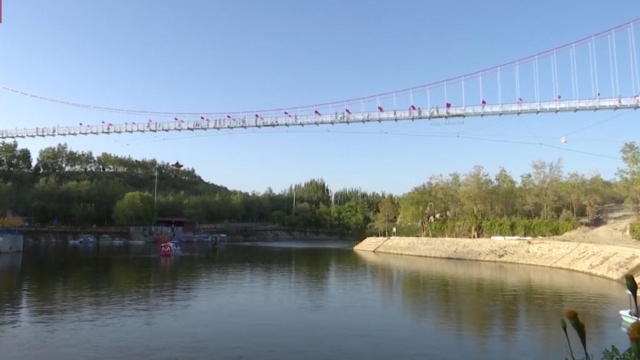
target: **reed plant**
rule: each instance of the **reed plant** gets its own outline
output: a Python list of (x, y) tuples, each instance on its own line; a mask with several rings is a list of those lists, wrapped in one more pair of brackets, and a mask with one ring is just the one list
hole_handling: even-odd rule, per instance
[[(630, 344), (629, 348), (623, 352), (614, 346), (609, 349), (604, 350), (602, 356), (601, 360), (640, 360), (640, 321), (635, 321), (628, 329), (627, 334)], [(561, 328), (565, 336), (569, 349), (571, 360), (590, 360), (594, 359), (587, 351), (586, 325), (580, 320), (578, 312), (572, 309), (568, 309), (565, 315), (570, 325), (577, 334), (584, 352), (584, 357), (580, 358), (576, 358), (573, 350), (567, 330), (567, 323), (565, 319), (561, 319)], [(635, 316), (638, 316), (637, 294), (638, 286), (634, 278), (630, 273), (625, 276), (625, 283), (627, 288), (631, 294), (635, 308)], [(633, 313), (632, 309), (629, 310)], [(569, 360), (569, 358), (564, 359)]]

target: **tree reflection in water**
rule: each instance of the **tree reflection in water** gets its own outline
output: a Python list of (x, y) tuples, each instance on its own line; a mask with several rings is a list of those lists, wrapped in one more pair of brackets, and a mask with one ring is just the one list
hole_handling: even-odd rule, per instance
[[(0, 314), (0, 331), (20, 337), (21, 342), (0, 339), (0, 343), (14, 351), (31, 342), (33, 334), (45, 334), (50, 341), (27, 353), (15, 352), (29, 360), (42, 358), (36, 350), (52, 352), (52, 359), (65, 358), (59, 350), (67, 346), (79, 358), (110, 340), (134, 346), (134, 338), (148, 347), (143, 357), (153, 356), (158, 350), (157, 336), (167, 336), (163, 353), (179, 358), (181, 349), (207, 356), (226, 351), (226, 358), (259, 358), (266, 347), (280, 358), (301, 358), (313, 347), (317, 358), (407, 358), (430, 355), (434, 358), (472, 357), (477, 354), (512, 360), (523, 348), (541, 358), (555, 358), (563, 355), (559, 319), (567, 308), (577, 308), (586, 323), (594, 349), (608, 347), (621, 332), (611, 330), (618, 309), (628, 306), (622, 284), (572, 272), (525, 266), (445, 260), (356, 252), (346, 243), (333, 247), (325, 242), (319, 250), (306, 241), (271, 244), (229, 245), (217, 249), (205, 244), (182, 244), (182, 255), (166, 258), (158, 256), (158, 245), (76, 248), (63, 244), (27, 247), (17, 265), (9, 266), (9, 257), (0, 260)], [(122, 357), (117, 348), (103, 347), (101, 356)], [(239, 334), (248, 334), (251, 340), (246, 342)], [(609, 338), (598, 338), (602, 330)]]
[(540, 324), (556, 324), (567, 308), (583, 308), (591, 310), (582, 312), (591, 334), (597, 334), (602, 331), (606, 319), (617, 313), (617, 309), (605, 308), (601, 300), (620, 293), (620, 304), (624, 307), (624, 286), (609, 280), (569, 271), (521, 265), (427, 258), (357, 251), (358, 256), (371, 266), (371, 273), (377, 278), (383, 295), (401, 292), (404, 308), (416, 320), (436, 322), (437, 327), (471, 335), (479, 347), (494, 338), (511, 344), (515, 339), (515, 334), (524, 332), (530, 340), (536, 340), (539, 346), (544, 346), (551, 341), (557, 341), (558, 333), (536, 332)]

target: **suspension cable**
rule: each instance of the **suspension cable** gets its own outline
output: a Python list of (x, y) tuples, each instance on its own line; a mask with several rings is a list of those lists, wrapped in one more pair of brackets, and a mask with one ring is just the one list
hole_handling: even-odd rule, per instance
[(539, 77), (540, 71), (538, 67), (538, 57), (536, 54), (536, 58), (533, 64), (533, 70), (535, 78), (533, 79), (533, 83), (535, 91), (536, 97), (536, 102), (540, 102), (540, 81)]
[(615, 35), (615, 31), (613, 29), (612, 31), (613, 52), (614, 58), (614, 64), (616, 84), (616, 96), (620, 97), (619, 80), (618, 66), (617, 59), (617, 52)]
[(552, 78), (552, 88), (553, 98), (555, 99), (557, 93), (556, 88), (556, 84), (555, 73), (553, 63), (553, 53), (550, 58), (550, 66)]
[(575, 47), (575, 44), (573, 44), (573, 53), (574, 57), (573, 59), (573, 63), (575, 74), (575, 79), (576, 95), (576, 99), (578, 99), (580, 98), (579, 91), (578, 74), (577, 59), (577, 55)]
[(557, 55), (555, 50), (554, 49), (553, 56), (553, 66), (555, 91), (554, 98), (558, 100), (558, 96), (560, 95), (559, 82), (558, 76), (557, 61)]
[(519, 64), (520, 63), (516, 62), (515, 71), (515, 76), (516, 94), (517, 100), (521, 98), (520, 91), (519, 72)]
[(635, 67), (636, 87), (636, 89), (639, 94), (634, 94), (639, 96), (640, 92), (640, 76), (638, 68), (638, 61), (636, 49), (635, 34), (635, 29), (633, 23), (631, 23), (630, 28), (633, 56), (633, 63)]
[(595, 98), (595, 89), (593, 71), (593, 54), (592, 45), (590, 41), (589, 43), (589, 48), (590, 68), (591, 87), (592, 93), (592, 98)]
[(479, 87), (480, 97), (481, 103), (484, 99), (483, 96), (483, 92), (482, 77), (482, 73), (480, 73), (479, 78)]
[(633, 52), (633, 48), (631, 36), (631, 28), (628, 28), (628, 37), (629, 45), (630, 67), (631, 75), (632, 91), (632, 95), (636, 95), (635, 73), (634, 69), (635, 71)]
[(572, 99), (576, 99), (576, 92), (575, 79), (575, 75), (574, 60), (575, 56), (574, 54), (575, 48), (572, 48), (570, 52), (571, 71), (571, 75), (572, 95)]
[(447, 102), (448, 104), (448, 98), (447, 85), (447, 81), (445, 81), (444, 84), (444, 88), (445, 102), (445, 106)]
[(502, 101), (501, 82), (501, 70), (499, 66), (498, 68), (497, 74), (498, 90), (498, 95), (499, 105), (502, 105)]
[(461, 82), (462, 88), (462, 104), (464, 108), (466, 105), (465, 92), (465, 88), (464, 75), (462, 78), (462, 84)]
[(600, 93), (598, 80), (597, 61), (597, 57), (595, 37), (592, 38), (593, 47), (594, 65), (595, 85), (595, 89), (596, 95)]
[[(149, 116), (217, 116), (234, 115), (241, 116), (254, 111), (250, 110), (227, 112), (181, 112), (159, 111), (140, 110), (98, 106), (90, 104), (75, 103), (28, 93), (6, 87), (0, 85), (0, 89), (8, 91), (24, 96), (39, 100), (54, 102), (58, 104), (90, 110), (132, 115)], [(531, 62), (539, 56), (548, 56), (552, 50), (559, 52), (569, 49), (573, 45), (580, 45), (610, 35), (613, 43), (613, 59), (612, 63), (615, 71), (614, 93), (620, 96), (620, 89), (617, 56), (617, 46), (615, 38), (615, 32), (626, 28), (633, 27), (640, 19), (635, 19), (628, 22), (579, 40), (525, 57), (518, 59), (519, 65)], [(299, 111), (306, 111), (318, 107), (330, 107), (343, 102), (356, 105), (358, 100), (371, 102), (376, 97), (388, 98), (393, 94), (404, 95), (411, 90), (424, 89), (430, 87), (439, 87), (443, 84), (442, 80), (429, 84), (425, 84), (410, 88), (357, 98), (328, 103), (309, 105), (298, 107)], [(511, 61), (497, 66), (491, 67), (463, 75), (467, 79), (477, 76), (481, 71), (485, 74), (513, 67), (516, 61)], [(640, 76), (637, 57), (634, 31), (632, 31), (632, 46), (634, 53), (632, 57), (635, 61), (636, 91), (640, 91)], [(275, 109), (254, 110), (258, 112), (273, 114), (289, 109), (296, 109), (296, 107)], [(589, 47), (592, 52), (591, 61), (595, 61), (595, 43)], [(460, 81), (461, 75), (448, 79), (450, 83)], [(597, 77), (597, 67), (593, 67), (591, 76)], [(598, 87), (594, 83), (593, 88), (594, 95)], [(576, 95), (580, 89), (576, 87)]]
[(610, 35), (606, 38), (608, 38), (609, 50), (609, 58), (611, 86), (611, 95), (615, 97), (615, 80), (614, 76), (613, 59), (612, 44), (611, 37)]

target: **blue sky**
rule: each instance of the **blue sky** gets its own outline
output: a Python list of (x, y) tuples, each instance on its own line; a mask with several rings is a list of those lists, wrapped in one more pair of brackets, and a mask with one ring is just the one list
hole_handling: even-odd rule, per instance
[[(619, 0), (614, 5), (601, 1), (416, 1), (313, 1), (275, 0), (268, 1), (78, 0), (34, 1), (4, 0), (0, 39), (0, 84), (35, 94), (96, 105), (165, 111), (232, 111), (302, 105), (352, 98), (420, 85), (500, 64), (590, 35), (640, 16), (636, 0)], [(482, 164), (493, 174), (501, 164), (518, 176), (529, 169), (531, 161), (563, 158), (566, 171), (596, 172), (610, 179), (621, 164), (619, 160), (568, 151), (582, 151), (615, 157), (625, 141), (638, 140), (638, 113), (629, 111), (473, 119), (467, 119), (463, 125), (439, 126), (425, 122), (358, 125), (316, 129), (199, 134), (127, 135), (105, 137), (23, 140), (18, 142), (34, 152), (64, 140), (74, 149), (180, 162), (197, 170), (206, 180), (232, 188), (249, 191), (281, 190), (289, 184), (322, 177), (335, 189), (348, 186), (400, 194), (425, 181), (431, 174), (469, 171), (474, 164)], [(0, 128), (70, 125), (85, 123), (145, 121), (134, 117), (76, 109), (38, 101), (2, 91), (0, 95)], [(569, 136), (567, 145), (560, 144), (559, 137), (604, 120), (610, 120)], [(441, 136), (458, 133), (495, 141), (482, 141)], [(561, 149), (500, 141), (545, 142)], [(383, 135), (384, 131), (421, 136)]]

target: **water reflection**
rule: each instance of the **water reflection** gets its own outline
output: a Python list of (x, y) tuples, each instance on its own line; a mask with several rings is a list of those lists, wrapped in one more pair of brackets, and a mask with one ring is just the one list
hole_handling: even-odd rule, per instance
[[(17, 253), (15, 254), (0, 254), (0, 327), (5, 326), (13, 326), (19, 322), (19, 310), (21, 307), (22, 297), (20, 293), (20, 273), (22, 265), (22, 254)], [(8, 314), (5, 320), (3, 314)]]
[[(520, 341), (524, 338), (535, 340), (535, 344), (542, 349), (558, 340), (558, 331), (539, 331), (551, 324), (557, 324), (567, 308), (578, 309), (590, 334), (606, 334), (618, 310), (625, 307), (624, 288), (622, 284), (600, 278), (568, 271), (521, 265), (425, 258), (358, 251), (356, 255), (371, 265), (370, 272), (379, 282), (382, 297), (397, 293), (402, 293), (402, 308), (417, 321), (429, 322), (440, 328), (460, 334), (465, 334), (465, 338), (474, 340), (477, 346), (489, 343), (495, 338), (508, 344)], [(625, 345), (624, 337), (613, 341)], [(605, 340), (594, 335), (596, 342)]]
[[(346, 359), (433, 358), (446, 359), (471, 358), (511, 359), (524, 358), (563, 358), (565, 351), (559, 328), (559, 318), (567, 307), (576, 307), (585, 321), (593, 349), (624, 343), (617, 311), (627, 303), (622, 284), (571, 272), (499, 264), (441, 260), (354, 252), (348, 243), (293, 243), (211, 246), (207, 244), (183, 244), (181, 256), (159, 258), (157, 245), (70, 247), (65, 244), (27, 246), (23, 256), (0, 258), (0, 344), (4, 359), (131, 358), (149, 358), (160, 353), (166, 358), (223, 359)], [(37, 336), (37, 346), (29, 346)]]
[(6, 254), (0, 254), (0, 274), (19, 274), (21, 269), (22, 261), (22, 253), (10, 253)]

